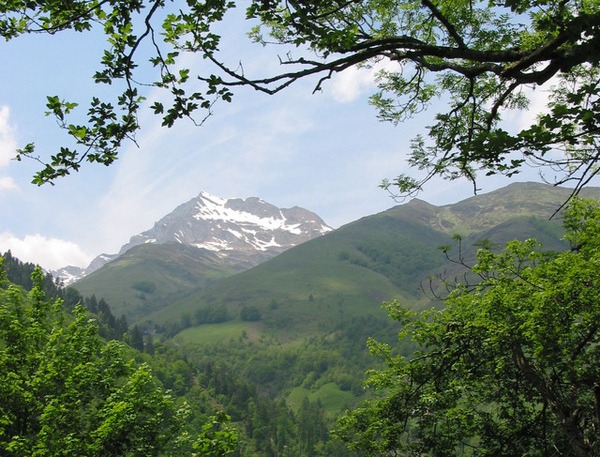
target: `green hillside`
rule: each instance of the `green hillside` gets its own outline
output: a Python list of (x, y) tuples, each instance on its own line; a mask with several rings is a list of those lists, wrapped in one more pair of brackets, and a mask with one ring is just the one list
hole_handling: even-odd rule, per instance
[[(262, 395), (285, 403), (297, 413), (315, 405), (332, 421), (342, 409), (354, 406), (371, 393), (361, 387), (365, 371), (377, 367), (379, 362), (369, 355), (365, 345), (369, 337), (394, 344), (396, 353), (408, 354), (415, 350), (412, 341), (397, 342), (398, 328), (381, 307), (382, 301), (397, 298), (415, 309), (441, 305), (441, 301), (430, 301), (435, 294), (444, 295), (443, 281), (463, 280), (467, 270), (458, 260), (472, 265), (478, 243), (486, 240), (501, 247), (511, 239), (538, 238), (548, 250), (569, 249), (563, 241), (560, 215), (548, 220), (569, 195), (569, 190), (538, 184), (522, 183), (457, 203), (439, 207), (417, 200), (359, 220), (287, 251), (256, 267), (237, 274), (221, 267), (213, 257), (195, 261), (182, 247), (142, 245), (76, 285), (86, 295), (93, 293), (108, 300), (116, 313), (125, 312), (148, 335), (167, 343), (171, 341), (189, 359), (202, 366), (224, 367), (234, 377), (255, 386)], [(238, 397), (222, 395), (218, 398), (224, 407), (246, 418), (253, 415), (251, 405), (246, 412), (233, 405)], [(600, 197), (600, 189), (589, 189), (582, 195)], [(447, 258), (440, 246), (452, 246)], [(462, 241), (460, 253), (458, 248), (457, 233)]]
[[(427, 305), (427, 300), (420, 291), (421, 283), (436, 274), (460, 275), (465, 269), (447, 261), (439, 247), (456, 244), (452, 237), (456, 234), (461, 235), (464, 259), (472, 261), (476, 249), (473, 245), (486, 239), (501, 246), (517, 235), (522, 238), (536, 237), (549, 249), (565, 248), (561, 242), (562, 230), (559, 217), (548, 219), (569, 195), (569, 190), (533, 183), (518, 183), (488, 194), (474, 197), (457, 204), (438, 207), (416, 200), (381, 213), (358, 220), (322, 237), (298, 246), (259, 266), (192, 291), (183, 298), (147, 316), (145, 321), (155, 324), (175, 323), (184, 315), (183, 328), (197, 323), (194, 318), (198, 310), (226, 308), (230, 320), (243, 320), (241, 314), (247, 308), (257, 309), (261, 318), (246, 323), (244, 327), (261, 330), (284, 341), (331, 331), (344, 319), (369, 315), (384, 317), (379, 305), (385, 300), (399, 298), (417, 307)], [(230, 327), (222, 326), (225, 339)], [(593, 188), (587, 193), (598, 194)], [(455, 248), (451, 255), (458, 255)]]
[[(372, 315), (386, 319), (380, 308), (381, 301), (399, 298), (418, 307), (428, 304), (420, 289), (430, 276), (459, 277), (465, 269), (448, 261), (438, 247), (455, 245), (452, 237), (458, 233), (462, 238), (463, 257), (469, 264), (474, 256), (476, 243), (486, 239), (500, 246), (517, 235), (521, 238), (536, 237), (549, 249), (559, 249), (562, 230), (559, 216), (548, 220), (569, 195), (571, 190), (534, 183), (515, 183), (505, 188), (439, 208), (417, 199), (381, 213), (360, 219), (324, 236), (298, 246), (259, 266), (238, 274), (225, 266), (211, 253), (180, 245), (140, 245), (76, 284), (82, 295), (103, 297), (110, 303), (116, 315), (125, 314), (129, 321), (170, 334), (197, 324), (217, 324), (231, 320), (244, 323), (240, 327), (268, 333), (284, 341), (330, 331), (348, 318)], [(587, 189), (583, 196), (600, 195), (599, 189)], [(230, 336), (226, 326), (222, 326), (224, 339)], [(456, 245), (450, 255), (458, 256)]]
[(191, 293), (185, 298), (149, 316), (154, 323), (162, 323), (182, 314), (194, 315), (195, 311), (204, 307), (227, 307), (231, 316), (237, 319), (244, 308), (257, 308), (261, 315), (260, 326), (284, 341), (334, 329), (344, 319), (372, 314), (385, 318), (385, 314), (380, 308), (382, 301), (397, 297), (416, 299), (418, 280), (445, 262), (436, 246), (447, 243), (450, 238), (413, 222), (394, 217), (393, 213), (383, 213), (350, 224), (334, 232), (296, 247), (259, 266)]
[[(381, 341), (393, 342), (398, 353), (408, 354), (414, 350), (410, 342), (397, 343), (397, 328), (380, 307), (382, 300), (398, 298), (416, 309), (441, 304), (432, 301), (420, 290), (429, 286), (429, 277), (438, 277), (433, 283), (434, 292), (444, 295), (439, 278), (450, 281), (464, 279), (465, 267), (449, 261), (438, 247), (451, 245), (450, 257), (456, 261), (459, 255), (453, 235), (458, 234), (462, 240), (462, 257), (465, 263), (472, 264), (478, 243), (486, 240), (501, 247), (509, 240), (536, 237), (548, 249), (556, 250), (569, 248), (561, 239), (563, 233), (560, 217), (549, 218), (568, 196), (570, 191), (537, 184), (518, 184), (453, 205), (438, 207), (416, 200), (347, 225), (325, 236), (296, 247), (255, 268), (215, 282), (148, 316), (149, 328), (168, 329), (173, 333), (182, 330), (173, 339), (189, 353), (221, 361), (241, 376), (275, 397), (283, 397), (292, 407), (305, 399), (319, 402), (330, 416), (334, 417), (344, 408), (358, 403), (368, 393), (362, 387), (363, 372), (379, 363), (366, 350), (367, 338), (372, 336)], [(220, 323), (197, 325), (194, 319), (197, 311), (207, 309), (227, 309), (228, 320)], [(248, 309), (256, 310), (258, 319), (244, 320), (242, 312)], [(590, 189), (584, 196), (600, 196), (599, 189)]]
[(114, 314), (118, 316), (125, 315), (129, 322), (134, 322), (154, 311), (169, 305), (180, 294), (194, 288), (203, 287), (215, 280), (236, 273), (220, 263), (216, 257), (192, 247), (188, 247), (177, 244), (156, 245), (152, 244), (146, 244), (135, 247), (90, 275), (77, 282), (75, 287), (85, 296), (95, 295), (99, 298), (102, 297), (110, 303)]

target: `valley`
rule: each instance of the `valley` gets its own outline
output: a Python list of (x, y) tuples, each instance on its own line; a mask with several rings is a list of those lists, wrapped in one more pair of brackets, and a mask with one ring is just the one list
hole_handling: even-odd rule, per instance
[[(255, 244), (256, 257), (246, 244), (239, 252), (210, 250), (192, 238), (185, 243), (174, 240), (181, 225), (189, 224), (185, 217), (169, 215), (164, 220), (178, 220), (167, 234), (164, 222), (154, 225), (161, 228), (164, 242), (157, 242), (153, 231), (132, 237), (133, 242), (114, 259), (73, 285), (85, 297), (92, 296), (106, 300), (115, 316), (122, 316), (145, 337), (139, 349), (148, 354), (171, 347), (198, 369), (198, 377), (224, 411), (231, 415), (233, 424), (243, 429), (249, 444), (245, 455), (273, 455), (263, 440), (274, 441), (275, 449), (282, 444), (271, 435), (259, 437), (249, 432), (258, 397), (278, 403), (281, 412), (260, 421), (281, 420), (280, 414), (292, 414), (297, 422), (309, 410), (329, 430), (339, 414), (374, 394), (363, 386), (366, 371), (382, 367), (382, 361), (372, 356), (367, 344), (370, 338), (392, 345), (394, 355), (410, 355), (414, 349), (413, 341), (398, 341), (398, 322), (389, 319), (381, 304), (396, 298), (414, 311), (442, 306), (447, 284), (468, 280), (466, 265), (473, 265), (476, 249), (483, 243), (500, 247), (512, 239), (536, 237), (549, 250), (566, 250), (560, 216), (549, 218), (569, 195), (569, 190), (531, 183), (514, 183), (509, 187), (439, 208), (417, 199), (333, 230), (325, 230), (273, 254), (264, 249), (265, 244)], [(350, 455), (325, 434), (311, 436), (309, 444), (296, 445), (296, 455)], [(586, 189), (581, 196), (600, 198), (600, 189)], [(243, 228), (230, 226), (219, 235), (241, 233)], [(212, 245), (224, 245), (209, 227)]]

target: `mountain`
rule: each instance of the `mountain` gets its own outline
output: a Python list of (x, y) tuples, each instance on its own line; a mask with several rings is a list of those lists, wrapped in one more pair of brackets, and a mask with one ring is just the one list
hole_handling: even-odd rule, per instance
[[(132, 238), (130, 251), (76, 284), (83, 295), (103, 296), (112, 306), (116, 315), (125, 314), (130, 322), (151, 321), (154, 326), (180, 322), (182, 316), (194, 316), (202, 309), (224, 307), (238, 320), (243, 309), (253, 307), (260, 309), (262, 318), (259, 323), (245, 324), (279, 333), (304, 335), (338, 325), (342, 316), (385, 315), (379, 308), (382, 301), (397, 297), (418, 307), (429, 303), (421, 290), (431, 276), (442, 275), (452, 278), (464, 273), (465, 269), (449, 262), (438, 247), (457, 244), (452, 238), (457, 233), (462, 237), (463, 257), (471, 263), (475, 251), (473, 244), (486, 239), (500, 246), (514, 238), (537, 237), (548, 249), (562, 249), (560, 217), (548, 220), (557, 208), (568, 198), (571, 190), (535, 183), (515, 183), (505, 188), (470, 198), (458, 203), (438, 207), (417, 199), (384, 212), (363, 218), (334, 231), (322, 229), (321, 220), (310, 217), (308, 227), (316, 228), (315, 235), (329, 232), (292, 248), (253, 268), (247, 268), (254, 259), (264, 259), (265, 251), (258, 249), (268, 244), (281, 246), (291, 229), (284, 230), (282, 234), (258, 230), (252, 217), (263, 221), (261, 227), (283, 226), (301, 231), (298, 220), (256, 199), (226, 201), (204, 194), (180, 207), (157, 223), (151, 230)], [(599, 189), (586, 189), (582, 196), (600, 196)], [(140, 282), (147, 282), (152, 293), (139, 290)], [(187, 251), (172, 253), (175, 246), (186, 247)], [(243, 204), (253, 209), (239, 210)], [(243, 246), (239, 251), (231, 248), (235, 245)]]
[(101, 254), (93, 259), (91, 263), (85, 269), (77, 266), (68, 266), (58, 269), (48, 271), (54, 278), (58, 278), (67, 286), (72, 284), (97, 270), (107, 263), (116, 258), (119, 254)]
[(111, 305), (117, 315), (123, 313), (132, 321), (172, 301), (174, 297), (195, 287), (204, 286), (218, 278), (248, 269), (265, 261), (294, 246), (332, 231), (318, 215), (299, 207), (281, 209), (255, 197), (244, 199), (224, 199), (202, 192), (199, 196), (183, 204), (154, 224), (152, 228), (131, 238), (118, 254), (111, 256), (103, 255), (94, 260), (83, 276), (77, 277), (76, 286), (84, 296), (98, 295), (104, 297)]
[(201, 191), (199, 196), (178, 207), (171, 213), (155, 223), (153, 228), (131, 238), (129, 242), (121, 248), (120, 255), (141, 244), (162, 244), (175, 243), (187, 245), (213, 252), (229, 266), (249, 268), (294, 246), (324, 234), (332, 230), (316, 214), (299, 207), (281, 209), (255, 197), (244, 199), (223, 199)]
[[(381, 301), (398, 298), (416, 308), (430, 306), (431, 302), (420, 288), (429, 288), (429, 278), (439, 276), (452, 280), (468, 270), (448, 261), (439, 246), (455, 246), (450, 253), (455, 259), (458, 255), (454, 234), (461, 235), (462, 255), (467, 263), (472, 263), (477, 243), (487, 239), (500, 247), (511, 239), (535, 237), (548, 249), (564, 249), (568, 247), (563, 241), (560, 217), (549, 219), (557, 208), (568, 198), (571, 190), (533, 183), (516, 183), (504, 188), (454, 204), (438, 207), (417, 199), (381, 213), (358, 220), (324, 236), (295, 247), (256, 267), (197, 289), (148, 316), (144, 319), (154, 325), (178, 321), (183, 316), (193, 316), (201, 309), (225, 307), (236, 323), (241, 320), (241, 312), (246, 308), (258, 308), (261, 316), (260, 322), (244, 324), (286, 340), (333, 331), (345, 318), (386, 315), (380, 308)], [(182, 337), (191, 341), (202, 337), (194, 328), (182, 333)], [(588, 189), (582, 195), (600, 198), (600, 189)], [(228, 327), (223, 324), (223, 331), (230, 337)]]
[(87, 268), (69, 266), (49, 272), (55, 277), (59, 277), (67, 286), (94, 272), (109, 262), (126, 253), (132, 248), (141, 244), (164, 244), (177, 243), (215, 252), (223, 262), (237, 269), (251, 267), (291, 247), (333, 230), (318, 215), (299, 207), (281, 209), (256, 197), (244, 199), (223, 199), (202, 191), (199, 196), (178, 207), (172, 212), (154, 224), (153, 228), (142, 233), (132, 236), (129, 242), (122, 246), (118, 254), (102, 254), (96, 257)]
[[(500, 248), (509, 240), (535, 237), (549, 250), (562, 250), (570, 248), (562, 239), (561, 215), (548, 219), (570, 195), (570, 190), (535, 183), (517, 183), (490, 193), (473, 197), (453, 205), (435, 206), (416, 199), (383, 212), (363, 218), (292, 248), (252, 268), (239, 272), (226, 268), (217, 252), (177, 243), (163, 245), (144, 242), (80, 282), (92, 281), (82, 293), (87, 296), (91, 290), (107, 299), (116, 315), (126, 313), (128, 320), (148, 334), (173, 343), (191, 358), (213, 367), (221, 364), (256, 386), (261, 393), (283, 399), (297, 412), (305, 399), (323, 405), (324, 411), (333, 416), (369, 395), (361, 383), (365, 370), (377, 367), (378, 362), (365, 348), (368, 336), (392, 344), (395, 354), (407, 354), (415, 350), (412, 341), (398, 341), (398, 323), (388, 318), (380, 303), (395, 298), (414, 310), (443, 306), (431, 293), (446, 294), (442, 281), (463, 280), (468, 269), (448, 260), (439, 246), (453, 246), (448, 255), (456, 262), (460, 253), (455, 235), (460, 235), (461, 256), (467, 264), (472, 264), (477, 243), (486, 240)], [(581, 196), (600, 199), (600, 189), (586, 189)], [(224, 402), (236, 395), (220, 395)], [(172, 252), (174, 246), (179, 248), (175, 257)], [(202, 260), (194, 250), (203, 252)]]

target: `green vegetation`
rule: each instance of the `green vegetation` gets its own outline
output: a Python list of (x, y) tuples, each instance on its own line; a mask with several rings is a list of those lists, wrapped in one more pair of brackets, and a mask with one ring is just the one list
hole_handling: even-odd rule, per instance
[(243, 321), (256, 322), (261, 320), (261, 311), (255, 306), (243, 306), (240, 311), (240, 319)]
[(315, 390), (298, 387), (293, 388), (287, 398), (290, 405), (297, 410), (304, 400), (308, 400), (311, 402), (318, 403), (323, 409), (327, 413), (332, 416), (335, 416), (347, 406), (356, 402), (355, 395), (351, 392), (347, 390), (342, 390), (335, 382), (330, 382), (321, 386)]
[(203, 256), (201, 250), (176, 244), (158, 245), (147, 244), (137, 246), (104, 267), (79, 281), (76, 286), (80, 293), (85, 296), (97, 295), (109, 302), (114, 313), (118, 315), (125, 315), (128, 321), (132, 323), (171, 302), (178, 297), (197, 287), (203, 287), (218, 279), (235, 273), (225, 266), (216, 262), (211, 257)]
[[(430, 303), (427, 298), (419, 294), (417, 277), (425, 280), (430, 276), (451, 279), (464, 273), (465, 267), (447, 262), (438, 246), (452, 243), (452, 233), (462, 232), (463, 258), (474, 259), (475, 250), (471, 244), (490, 238), (492, 244), (501, 245), (515, 232), (538, 237), (551, 247), (563, 250), (567, 245), (559, 241), (563, 231), (559, 222), (542, 218), (558, 206), (568, 191), (532, 184), (518, 184), (484, 196), (471, 198), (469, 205), (462, 203), (439, 208), (417, 201), (356, 222), (323, 237), (301, 245), (251, 270), (213, 282), (149, 316), (148, 321), (137, 321), (139, 328), (160, 338), (174, 336), (174, 341), (192, 362), (207, 366), (206, 358), (224, 369), (233, 380), (243, 379), (275, 401), (284, 400), (288, 411), (297, 411), (304, 398), (319, 406), (327, 421), (332, 421), (343, 409), (356, 407), (361, 400), (370, 398), (372, 391), (363, 387), (364, 371), (382, 367), (372, 360), (365, 345), (369, 337), (394, 345), (394, 354), (409, 356), (416, 347), (410, 340), (396, 345), (398, 328), (379, 307), (381, 301), (399, 297), (415, 311)], [(241, 402), (233, 387), (227, 387), (229, 394), (221, 394), (219, 401), (235, 421), (247, 420), (249, 397)], [(260, 311), (261, 319), (257, 321), (242, 320), (241, 310), (251, 307)], [(352, 257), (362, 259), (363, 265), (348, 261)], [(216, 322), (219, 316), (228, 316), (226, 321)], [(539, 196), (539, 200), (529, 198), (532, 192)], [(388, 289), (387, 298), (380, 293)], [(458, 254), (450, 251), (451, 259)], [(419, 250), (419, 256), (409, 255)]]
[[(38, 269), (11, 257), (11, 275), (22, 279), (32, 290), (27, 294), (24, 287), (2, 280), (0, 292), (0, 452), (8, 456), (53, 455), (95, 455), (241, 456), (274, 455), (285, 449), (289, 456), (314, 455), (348, 455), (348, 451), (331, 441), (326, 431), (333, 425), (333, 416), (327, 416), (322, 405), (310, 401), (303, 414), (292, 411), (283, 398), (276, 402), (257, 389), (256, 385), (230, 370), (230, 361), (220, 349), (230, 350), (226, 341), (219, 343), (212, 334), (205, 341), (211, 344), (201, 348), (197, 343), (185, 347), (162, 340), (135, 325), (121, 334), (123, 343), (98, 336), (101, 329), (109, 339), (123, 329), (104, 299), (84, 298), (72, 289), (68, 295), (86, 304), (87, 309), (77, 302), (73, 307), (73, 313), (64, 312), (61, 302), (45, 301), (42, 284), (56, 284)], [(239, 328), (240, 338), (253, 337), (253, 332)], [(273, 373), (273, 368), (264, 365), (254, 372), (258, 377), (263, 369)], [(56, 285), (55, 292), (63, 296), (66, 290)], [(248, 361), (250, 351), (239, 355)], [(25, 271), (33, 273), (33, 281), (25, 275)], [(320, 424), (318, 433), (313, 432), (315, 424)]]
[[(526, 183), (473, 199), (470, 203), (436, 208), (418, 201), (353, 223), (331, 234), (299, 246), (254, 269), (213, 282), (152, 316), (156, 322), (136, 321), (129, 326), (125, 317), (116, 318), (107, 301), (66, 288), (8, 254), (11, 276), (24, 285), (5, 282), (0, 291), (0, 403), (16, 409), (1, 409), (0, 440), (9, 455), (53, 454), (94, 455), (93, 450), (110, 445), (117, 455), (127, 455), (127, 446), (136, 446), (148, 455), (223, 455), (231, 450), (231, 456), (344, 456), (415, 452), (445, 455), (525, 455), (535, 449), (541, 455), (597, 455), (593, 429), (599, 425), (594, 408), (600, 366), (596, 272), (600, 210), (600, 203), (578, 203), (564, 218), (568, 243), (560, 243), (560, 223), (535, 217), (562, 199), (563, 191)], [(431, 294), (441, 294), (443, 285), (454, 289), (443, 308), (441, 300), (433, 307), (415, 292), (404, 294), (404, 306), (389, 300), (390, 320), (379, 307), (377, 288), (389, 287), (391, 297), (412, 280), (411, 259), (420, 275), (433, 275)], [(510, 242), (500, 254), (494, 252), (510, 233), (521, 230), (525, 236), (535, 235), (559, 253), (542, 251), (534, 241)], [(17, 418), (28, 410), (35, 415), (25, 421), (32, 427), (19, 439)], [(122, 407), (136, 408), (135, 425), (117, 415), (117, 400)], [(44, 300), (43, 289), (70, 302), (60, 306)], [(149, 425), (130, 442), (124, 428)], [(457, 252), (433, 247), (440, 241), (460, 246)], [(522, 189), (534, 189), (541, 198), (538, 206)], [(465, 263), (478, 262), (471, 275), (464, 276)], [(83, 414), (63, 414), (63, 403), (70, 412), (83, 407)], [(463, 228), (463, 237), (450, 237), (455, 227)], [(455, 278), (474, 282), (456, 288)], [(157, 320), (161, 312), (177, 321)], [(145, 288), (155, 281), (138, 279)], [(327, 431), (336, 428), (337, 442)], [(74, 433), (60, 435), (59, 426)], [(365, 371), (371, 388), (363, 385)], [(500, 201), (506, 205), (489, 212)], [(133, 392), (144, 392), (142, 401)]]
[[(225, 310), (230, 317), (239, 320), (243, 307), (256, 307), (261, 313), (260, 325), (251, 327), (280, 341), (292, 341), (331, 332), (342, 322), (368, 315), (385, 317), (379, 303), (397, 298), (416, 308), (428, 306), (429, 302), (420, 289), (421, 283), (426, 287), (428, 278), (441, 275), (451, 278), (464, 274), (464, 267), (450, 264), (437, 247), (453, 244), (452, 236), (457, 233), (462, 234), (464, 255), (472, 261), (475, 254), (474, 244), (486, 239), (500, 245), (513, 238), (515, 233), (522, 233), (524, 237), (535, 236), (551, 249), (563, 249), (567, 246), (559, 241), (563, 231), (559, 220), (548, 221), (548, 217), (569, 195), (570, 191), (537, 184), (517, 184), (458, 204), (438, 208), (418, 200), (357, 221), (322, 237), (296, 247), (250, 270), (218, 280), (190, 292), (182, 299), (175, 298), (137, 324), (154, 328), (159, 332), (174, 335), (185, 328), (205, 322), (194, 320), (194, 316), (208, 309)], [(184, 315), (190, 316), (185, 326), (179, 317)], [(591, 189), (586, 195), (599, 195)], [(103, 290), (96, 288), (93, 293), (101, 294)], [(230, 336), (237, 339), (239, 333)]]
[(536, 240), (512, 241), (498, 255), (487, 248), (479, 250), (473, 272), (480, 276), (479, 284), (458, 286), (446, 301), (446, 307), (416, 313), (394, 301), (387, 305), (390, 315), (400, 326), (399, 340), (410, 338), (420, 347), (408, 357), (395, 357), (389, 345), (370, 340), (371, 351), (385, 361), (387, 369), (370, 371), (368, 384), (382, 392), (382, 396), (346, 414), (340, 419), (337, 434), (352, 448), (370, 455), (531, 455), (598, 456), (600, 418), (598, 381), (600, 374), (600, 202), (575, 200), (565, 217), (566, 237), (573, 249), (560, 253), (543, 251)]
[(216, 324), (228, 321), (231, 317), (227, 309), (222, 307), (220, 308), (208, 306), (197, 309), (194, 317), (196, 325), (209, 324)]
[(154, 282), (152, 281), (146, 280), (142, 280), (144, 281), (137, 281), (132, 284), (132, 288), (145, 293), (152, 294), (156, 291), (156, 286)]
[(228, 416), (218, 415), (209, 426), (191, 436), (184, 430), (190, 410), (185, 404), (177, 405), (174, 398), (164, 390), (149, 364), (134, 362), (124, 345), (115, 341), (106, 342), (98, 336), (98, 327), (79, 303), (69, 315), (63, 312), (61, 300), (47, 301), (43, 291), (44, 277), (39, 267), (33, 271), (30, 293), (7, 281), (2, 257), (0, 261), (0, 405), (0, 453), (6, 457), (127, 455), (131, 456), (188, 455), (192, 449), (205, 449), (207, 439), (215, 442), (211, 451), (202, 455), (224, 456), (234, 451), (237, 437), (227, 426)]
[(236, 339), (242, 336), (244, 332), (253, 333), (248, 328), (247, 323), (236, 321), (229, 321), (229, 322), (213, 325), (199, 325), (184, 330), (177, 334), (176, 340), (185, 343), (196, 343), (200, 344), (209, 343), (227, 343), (232, 339)]

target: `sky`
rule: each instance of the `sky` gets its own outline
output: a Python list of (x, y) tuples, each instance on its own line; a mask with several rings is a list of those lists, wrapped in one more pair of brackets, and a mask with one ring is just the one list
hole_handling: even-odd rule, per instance
[[(283, 209), (298, 205), (315, 212), (334, 228), (398, 205), (379, 185), (384, 178), (392, 178), (408, 170), (406, 163), (411, 138), (426, 127), (439, 107), (433, 104), (428, 112), (398, 126), (377, 121), (375, 109), (368, 104), (368, 96), (376, 90), (372, 71), (351, 69), (325, 83), (321, 92), (313, 93), (316, 79), (302, 81), (272, 97), (247, 88), (236, 90), (232, 103), (218, 103), (213, 114), (201, 128), (184, 119), (170, 129), (160, 127), (160, 119), (147, 110), (139, 117), (143, 128), (137, 135), (137, 145), (128, 142), (121, 151), (119, 160), (109, 167), (96, 164), (83, 165), (81, 171), (56, 181), (55, 185), (34, 186), (30, 181), (41, 165), (33, 160), (13, 161), (15, 149), (33, 141), (41, 157), (47, 157), (67, 142), (67, 136), (58, 128), (54, 119), (44, 115), (47, 95), (57, 95), (69, 101), (79, 101), (84, 111), (92, 95), (108, 90), (91, 82), (104, 48), (104, 39), (96, 34), (82, 35), (69, 32), (52, 36), (31, 35), (0, 43), (0, 220), (0, 253), (10, 249), (16, 257), (52, 270), (67, 265), (87, 266), (97, 254), (118, 252), (130, 237), (152, 227), (155, 222), (202, 191), (224, 198), (256, 196)], [(223, 24), (225, 40), (221, 48), (225, 59), (234, 62), (241, 60), (248, 75), (255, 71), (277, 71), (279, 50), (250, 43), (239, 23)], [(431, 181), (418, 197), (436, 205), (451, 204), (473, 195), (472, 185), (464, 181)], [(543, 91), (536, 91), (530, 111), (511, 115), (515, 125), (528, 122), (544, 98)], [(480, 181), (481, 192), (491, 191), (511, 182), (502, 178), (485, 178)], [(161, 98), (161, 94), (151, 87), (146, 94), (149, 101)], [(540, 180), (533, 172), (523, 174), (517, 180)], [(191, 57), (187, 65), (206, 65)]]

